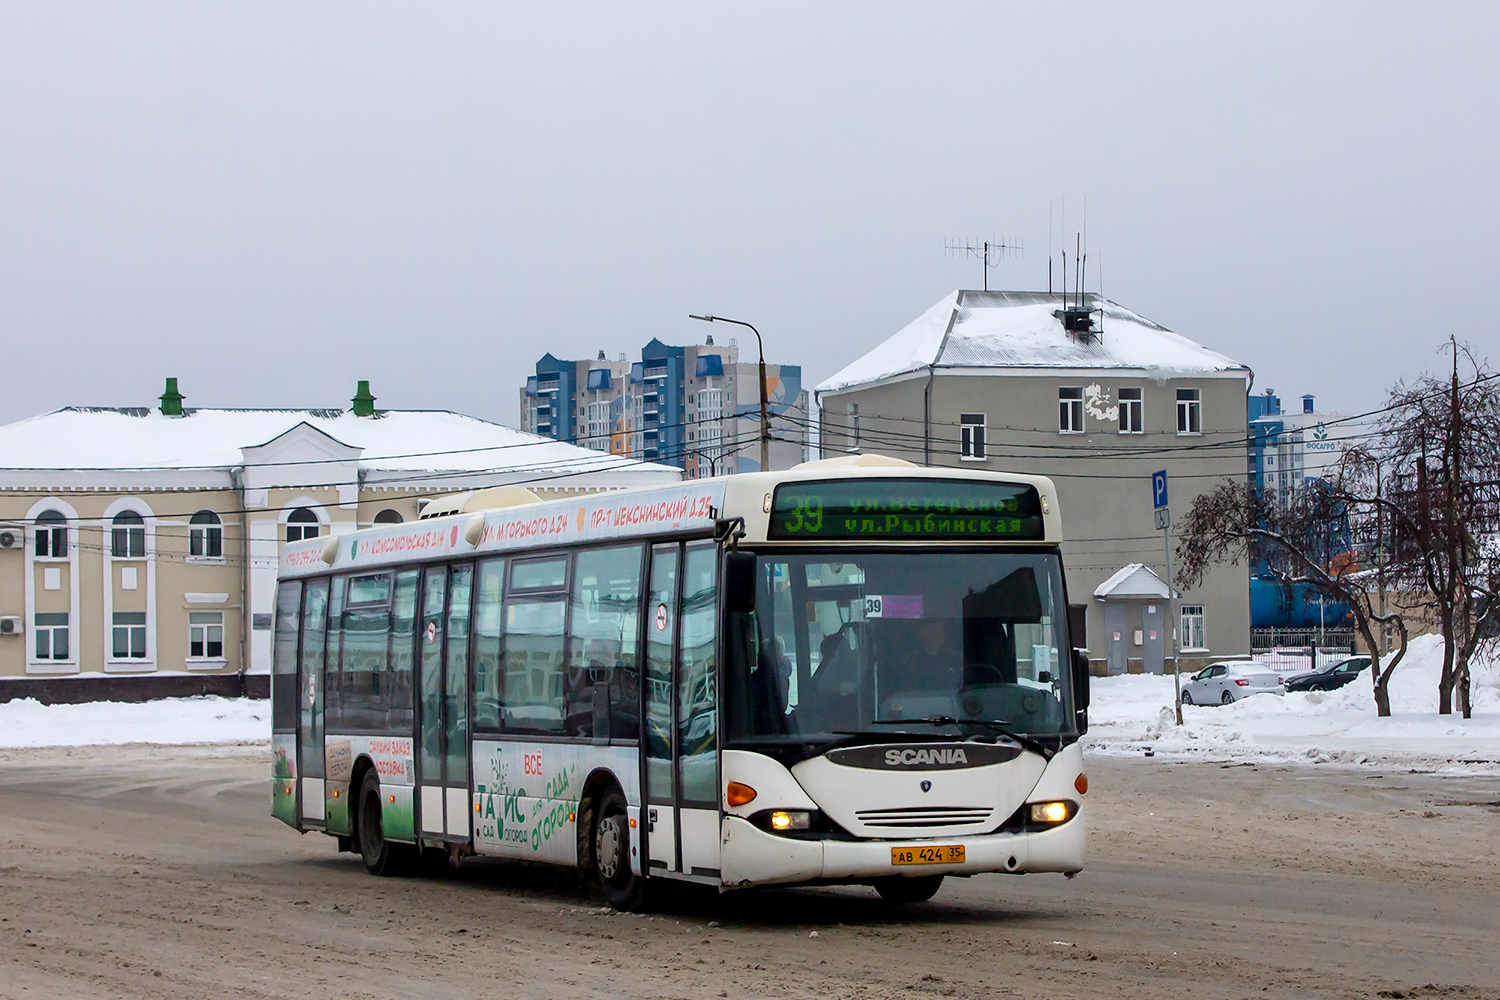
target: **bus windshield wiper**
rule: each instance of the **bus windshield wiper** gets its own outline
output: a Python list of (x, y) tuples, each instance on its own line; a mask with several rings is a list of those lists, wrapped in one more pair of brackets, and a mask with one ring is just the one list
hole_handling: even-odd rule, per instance
[(891, 733), (879, 733), (833, 730), (836, 738), (816, 744), (806, 744), (804, 750), (797, 758), (797, 762), (818, 757), (831, 750), (861, 743), (879, 743), (900, 742), (913, 734)]
[(1000, 736), (1005, 737), (1049, 760), (1053, 755), (1053, 751), (1038, 740), (1015, 732), (1009, 728), (1011, 724), (1008, 720), (994, 720), (970, 718), (959, 719), (951, 716), (937, 715), (928, 717), (907, 719), (871, 720), (871, 725), (899, 725), (922, 724), (934, 726), (954, 726), (967, 724), (981, 726)]

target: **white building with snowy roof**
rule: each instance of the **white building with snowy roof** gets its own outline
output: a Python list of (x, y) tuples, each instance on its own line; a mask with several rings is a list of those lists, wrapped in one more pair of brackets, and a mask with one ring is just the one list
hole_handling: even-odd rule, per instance
[(0, 427), (0, 701), (33, 695), (54, 702), (209, 692), (267, 694), (275, 579), (281, 547), (289, 541), (420, 518), (430, 503), (451, 507), (454, 493), (500, 486), (523, 486), (546, 498), (677, 482), (682, 470), (589, 450), (446, 410), (378, 410), (363, 381), (350, 409), (197, 409), (185, 407), (173, 379), (157, 408), (70, 407)]
[[(822, 456), (873, 451), (932, 466), (951, 465), (1047, 475), (1055, 480), (1064, 521), (1064, 556), (1071, 602), (1087, 622), (1086, 638), (1097, 673), (1170, 669), (1175, 628), (1185, 668), (1213, 657), (1249, 653), (1248, 567), (1216, 567), (1198, 587), (1179, 595), (1180, 612), (1170, 624), (1163, 533), (1155, 528), (1150, 475), (1161, 469), (1169, 474), (1169, 511), (1180, 517), (1199, 493), (1226, 479), (1243, 481), (1247, 470), (1247, 397), (1253, 377), (1248, 367), (1097, 295), (961, 290), (952, 293), (817, 387)], [(1141, 570), (1158, 580), (1159, 589), (1102, 585), (1118, 578), (1142, 581)]]

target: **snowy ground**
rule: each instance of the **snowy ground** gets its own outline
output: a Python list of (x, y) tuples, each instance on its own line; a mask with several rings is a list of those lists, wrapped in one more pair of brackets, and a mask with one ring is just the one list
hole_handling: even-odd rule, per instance
[[(1500, 774), (1500, 661), (1475, 664), (1473, 719), (1436, 715), (1436, 685), (1443, 651), (1440, 639), (1432, 636), (1417, 638), (1391, 681), (1392, 718), (1377, 718), (1366, 677), (1336, 692), (1257, 696), (1227, 707), (1185, 706), (1183, 728), (1174, 726), (1172, 677), (1133, 675), (1093, 679), (1087, 746), (1091, 752), (1119, 756), (1149, 753), (1192, 759), (1357, 765)], [(264, 743), (270, 734), (268, 701), (199, 697), (136, 704), (102, 703), (45, 706), (29, 699), (0, 704), (0, 748), (117, 744)]]
[(69, 705), (44, 705), (33, 699), (22, 699), (0, 704), (0, 748), (141, 743), (170, 744), (211, 743), (267, 743), (270, 732), (270, 701), (263, 700), (192, 697), (130, 704), (103, 702)]
[(1500, 662), (1473, 664), (1473, 718), (1436, 715), (1442, 643), (1436, 635), (1415, 638), (1390, 684), (1392, 716), (1383, 720), (1377, 716), (1367, 675), (1337, 691), (1261, 695), (1224, 707), (1184, 706), (1184, 726), (1173, 724), (1173, 677), (1133, 675), (1094, 679), (1091, 686), (1090, 729), (1085, 743), (1092, 752), (1113, 755), (1153, 754), (1194, 759), (1359, 765), (1500, 774)]

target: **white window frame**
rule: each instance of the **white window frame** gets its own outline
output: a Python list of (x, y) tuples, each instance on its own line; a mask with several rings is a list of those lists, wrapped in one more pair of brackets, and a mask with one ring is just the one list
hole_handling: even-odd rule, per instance
[[(224, 616), (222, 611), (189, 611), (189, 653), (187, 660), (194, 663), (210, 663), (219, 664), (227, 662), (227, 658), (224, 654)], [(209, 650), (216, 630), (219, 653), (215, 656)], [(196, 654), (193, 652), (195, 645), (201, 648), (201, 652)]]
[[(127, 507), (111, 516), (109, 534), (110, 555), (116, 559), (145, 559), (147, 552), (145, 518), (140, 512)], [(120, 520), (127, 515), (134, 515), (136, 521)]]
[(987, 413), (967, 413), (960, 415), (960, 456), (962, 461), (987, 461), (987, 446), (986, 441)]
[(1202, 434), (1202, 406), (1201, 389), (1195, 388), (1181, 387), (1176, 390), (1177, 408), (1177, 433), (1182, 436), (1195, 436)]
[[(1139, 387), (1121, 387), (1118, 392), (1119, 418), (1119, 434), (1144, 434), (1143, 403), (1143, 389)], [(1127, 393), (1134, 394), (1127, 397)]]
[[(54, 508), (49, 508), (37, 514), (39, 518), (43, 515), (55, 515), (62, 519), (38, 522), (34, 518), (32, 525), (34, 533), (31, 549), (34, 559), (41, 561), (67, 561), (70, 557), (69, 532), (71, 528), (70, 520), (66, 514)], [(43, 554), (36, 552), (37, 543), (46, 538), (47, 553)], [(59, 536), (62, 542), (61, 552), (57, 552)]]
[[(283, 536), (286, 542), (298, 541), (323, 535), (323, 524), (313, 509), (305, 505), (300, 505), (289, 512), (286, 520), (283, 524)], [(312, 521), (299, 520), (293, 521), (292, 516), (303, 509), (314, 516)], [(294, 528), (298, 531), (298, 537), (294, 539), (291, 535)], [(310, 528), (312, 533), (307, 533)]]
[[(34, 634), (31, 640), (32, 647), (31, 651), (33, 660), (40, 662), (72, 662), (73, 655), (68, 612), (36, 612), (30, 625)], [(44, 616), (57, 616), (63, 619), (62, 624), (40, 624), (37, 620)], [(59, 631), (63, 636), (64, 651), (62, 655), (56, 655), (56, 636)], [(45, 655), (38, 650), (37, 644), (45, 634), (47, 638), (47, 651)]]
[[(128, 612), (112, 611), (111, 630), (110, 659), (116, 662), (146, 662), (149, 658), (147, 616), (145, 612)], [(122, 631), (124, 635), (126, 652), (123, 656), (119, 652)], [(122, 615), (139, 616), (139, 621), (120, 621)]]
[(1059, 434), (1084, 434), (1084, 389), (1080, 386), (1063, 386), (1058, 389), (1059, 421)]
[[(189, 554), (186, 561), (191, 564), (223, 564), (227, 561), (223, 554), (223, 520), (216, 512), (205, 509), (194, 513), (189, 523)], [(205, 514), (213, 517), (214, 521), (200, 521), (196, 519)], [(218, 551), (217, 555), (212, 554), (211, 550), (216, 547)]]
[(1182, 605), (1179, 610), (1179, 625), (1182, 644), (1179, 651), (1185, 652), (1202, 651), (1207, 650), (1204, 605)]

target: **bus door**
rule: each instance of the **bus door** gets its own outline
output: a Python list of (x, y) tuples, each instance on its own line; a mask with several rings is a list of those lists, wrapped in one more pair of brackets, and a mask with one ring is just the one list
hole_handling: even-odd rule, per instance
[(298, 750), (297, 773), (300, 777), (300, 815), (304, 826), (321, 826), (325, 820), (325, 764), (324, 739), (325, 719), (324, 676), (329, 580), (325, 578), (306, 583), (301, 610), (301, 646), (298, 664)]
[(647, 629), (647, 796), (648, 857), (652, 869), (718, 879), (719, 871), (720, 826), (717, 693), (718, 547), (712, 541), (681, 546), (658, 546), (653, 549)]
[(419, 743), (417, 781), (418, 820), (422, 838), (469, 841), (471, 832), (469, 806), (468, 637), (473, 564), (429, 567), (424, 574), (417, 686)]

